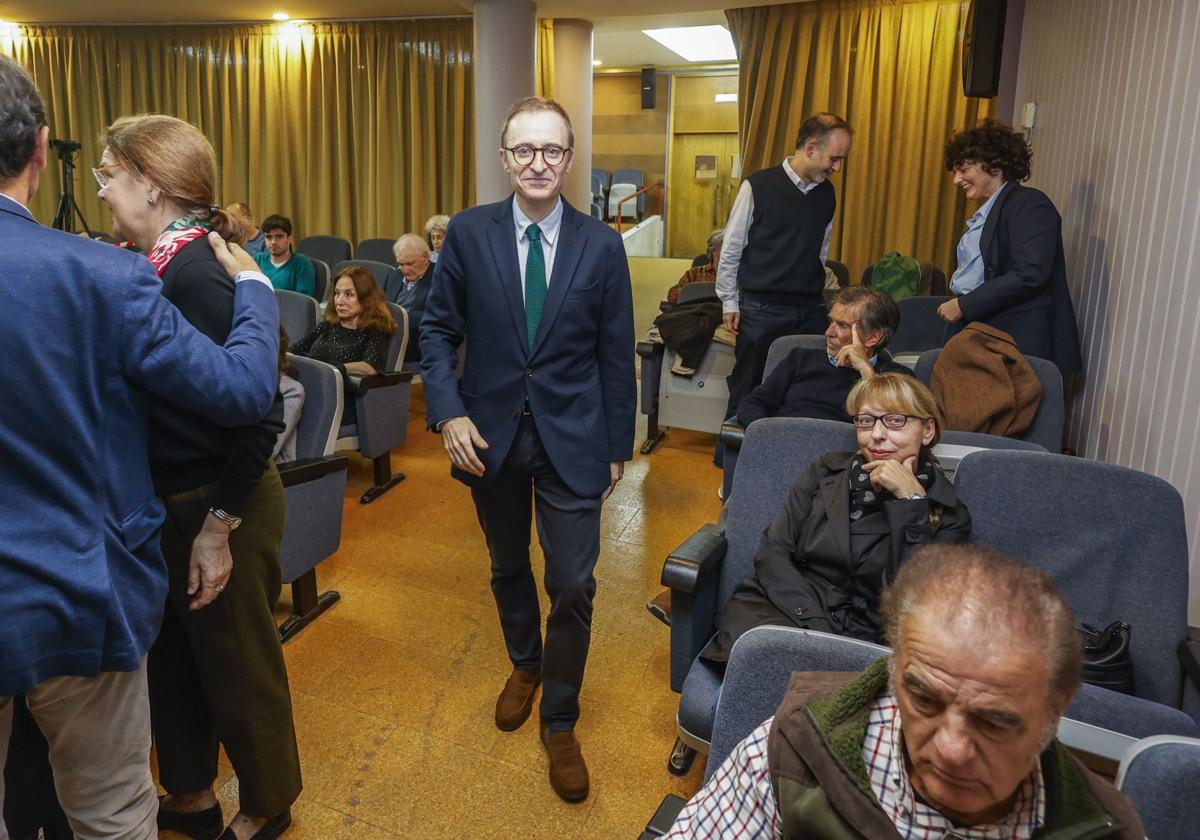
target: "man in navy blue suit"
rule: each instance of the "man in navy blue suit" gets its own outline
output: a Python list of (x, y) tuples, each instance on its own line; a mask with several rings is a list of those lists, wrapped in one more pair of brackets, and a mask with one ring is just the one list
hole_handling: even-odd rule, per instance
[[(631, 285), (622, 240), (612, 229), (563, 202), (560, 195), (571, 162), (573, 133), (567, 113), (552, 100), (533, 97), (515, 102), (502, 131), (500, 159), (513, 184), (514, 196), (498, 203), (476, 207), (455, 215), (442, 249), (421, 330), (422, 368), (429, 427), (441, 433), (455, 476), (469, 485), (491, 558), (491, 582), (513, 671), (496, 703), (496, 725), (504, 731), (519, 728), (531, 713), (535, 690), (541, 682), (540, 733), (550, 758), (550, 783), (559, 796), (572, 803), (588, 797), (588, 774), (574, 730), (589, 643), (602, 501), (621, 478), (625, 461), (632, 457), (635, 414), (634, 348)], [(537, 530), (545, 558), (545, 581), (551, 605), (543, 644), (538, 592), (530, 564), (530, 521), (535, 507)], [(466, 339), (466, 356), (461, 381), (456, 381), (457, 348)]]
[[(233, 328), (223, 349), (197, 332), (161, 294), (161, 282), (146, 257), (41, 226), (27, 209), (47, 162), (48, 130), (43, 102), (27, 73), (11, 60), (0, 55), (0, 286), (11, 300), (29, 304), (0, 308), (5, 359), (0, 371), (0, 497), (0, 723), (0, 771), (8, 747), (14, 695), (21, 694), (47, 740), (58, 796), (76, 835), (91, 838), (154, 838), (158, 804), (149, 766), (150, 730), (145, 654), (159, 632), (169, 581), (157, 538), (164, 512), (152, 489), (146, 448), (147, 400), (152, 393), (230, 427), (257, 422), (270, 409), (278, 384), (278, 309), (269, 283), (242, 250), (210, 235), (214, 251), (236, 282)], [(205, 605), (220, 596), (221, 583), (201, 578), (198, 595)]]

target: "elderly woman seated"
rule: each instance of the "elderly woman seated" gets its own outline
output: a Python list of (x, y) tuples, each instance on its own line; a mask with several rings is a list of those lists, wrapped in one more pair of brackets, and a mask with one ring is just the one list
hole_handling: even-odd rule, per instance
[(858, 452), (827, 453), (811, 463), (793, 487), (782, 509), (765, 531), (754, 558), (754, 572), (738, 584), (721, 617), (718, 633), (700, 655), (711, 662), (724, 663), (736, 639), (750, 628), (766, 624), (800, 627), (881, 642), (882, 624), (879, 612), (880, 593), (918, 545), (931, 542), (962, 543), (969, 538), (971, 518), (931, 451), (940, 436), (941, 413), (931, 392), (915, 378), (902, 373), (885, 373), (857, 383), (845, 403), (857, 430)]
[(450, 216), (442, 214), (435, 214), (428, 219), (424, 226), (424, 230), (427, 242), (431, 251), (431, 261), (436, 263), (450, 222)]

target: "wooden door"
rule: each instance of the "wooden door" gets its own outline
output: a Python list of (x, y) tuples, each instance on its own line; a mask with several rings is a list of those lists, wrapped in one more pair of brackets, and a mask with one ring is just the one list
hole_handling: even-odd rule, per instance
[(740, 181), (736, 178), (735, 159), (738, 152), (738, 138), (737, 133), (675, 133), (671, 153), (670, 188), (667, 213), (669, 217), (668, 247), (670, 257), (689, 258), (704, 253), (708, 237), (714, 229), (724, 226)]

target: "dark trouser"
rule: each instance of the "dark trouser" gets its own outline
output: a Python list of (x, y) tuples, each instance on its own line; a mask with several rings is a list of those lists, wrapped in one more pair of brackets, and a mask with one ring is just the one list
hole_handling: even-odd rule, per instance
[(740, 305), (740, 322), (735, 347), (735, 365), (727, 380), (730, 396), (726, 417), (735, 416), (739, 402), (761, 383), (767, 355), (771, 343), (782, 336), (804, 334), (823, 334), (828, 326), (828, 311), (826, 305), (819, 303), (792, 305), (763, 303), (744, 293)]
[(225, 590), (210, 604), (196, 612), (188, 609), (187, 579), (191, 545), (215, 499), (216, 484), (168, 497), (165, 502), (167, 516), (160, 537), (170, 576), (168, 603), (161, 631), (148, 656), (152, 728), (156, 741), (161, 784), (169, 793), (183, 795), (207, 789), (217, 776), (218, 744), (223, 744), (239, 780), (240, 810), (255, 817), (273, 817), (291, 806), (302, 790), (287, 674), (273, 613), (282, 586), (279, 553), (284, 513), (283, 489), (274, 465), (270, 466), (244, 506), (242, 525), (229, 537), (234, 569)]
[[(593, 598), (596, 586), (593, 572), (599, 553), (599, 533), (602, 499), (579, 497), (559, 478), (540, 440), (533, 417), (523, 416), (515, 441), (494, 481), (471, 490), (491, 558), (491, 583), (510, 660), (516, 669), (543, 673), (543, 693), (540, 708), (541, 720), (555, 731), (572, 729), (579, 716), (578, 695), (582, 684), (589, 645)], [(543, 649), (539, 598), (530, 563), (530, 520), (535, 498), (537, 534), (545, 556), (545, 585), (551, 604)]]

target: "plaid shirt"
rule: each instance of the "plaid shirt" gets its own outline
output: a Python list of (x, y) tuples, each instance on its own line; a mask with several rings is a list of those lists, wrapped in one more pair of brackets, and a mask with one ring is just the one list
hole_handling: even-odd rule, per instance
[[(908, 840), (1029, 840), (1044, 820), (1045, 796), (1040, 765), (1019, 788), (1015, 807), (1001, 823), (959, 828), (935, 810), (919, 801), (912, 791), (900, 749), (900, 720), (895, 697), (886, 692), (871, 705), (862, 753), (873, 793), (901, 836)], [(773, 717), (763, 723), (735, 748), (704, 788), (685, 806), (664, 840), (781, 840), (783, 832), (768, 765), (767, 743)]]

